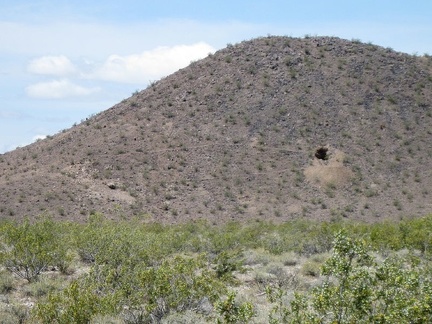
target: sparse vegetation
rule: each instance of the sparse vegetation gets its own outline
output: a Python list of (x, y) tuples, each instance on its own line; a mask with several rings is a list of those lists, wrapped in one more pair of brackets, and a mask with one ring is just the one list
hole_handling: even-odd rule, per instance
[[(149, 211), (154, 219), (165, 223), (202, 218), (223, 222), (229, 219), (243, 220), (271, 218), (280, 222), (299, 217), (331, 220), (340, 216), (352, 219), (374, 220), (377, 213), (383, 217), (402, 217), (408, 212), (415, 217), (430, 212), (430, 195), (422, 192), (431, 185), (430, 117), (431, 85), (429, 71), (429, 58), (388, 51), (378, 46), (330, 37), (309, 36), (305, 38), (276, 37), (270, 36), (234, 44), (159, 81), (150, 83), (147, 89), (133, 92), (132, 97), (99, 114), (93, 115), (49, 138), (1, 156), (0, 171), (0, 218), (19, 220), (44, 211), (57, 219), (85, 220), (93, 209), (115, 218), (119, 215), (112, 205), (122, 205), (123, 217), (136, 217), (144, 210)], [(210, 202), (205, 209), (190, 198)], [(308, 177), (305, 173), (309, 166), (314, 167), (314, 177)], [(116, 182), (118, 190), (105, 190), (108, 184)], [(410, 188), (410, 196), (401, 193), (400, 187)], [(412, 173), (410, 177), (399, 177), (401, 170)], [(174, 197), (167, 206), (166, 195)], [(314, 205), (308, 197), (322, 202)], [(155, 189), (163, 181), (166, 187)]]
[[(381, 321), (388, 322), (403, 322), (414, 319), (418, 322), (428, 322), (432, 316), (430, 305), (430, 295), (432, 291), (430, 254), (432, 215), (416, 219), (370, 224), (345, 221), (334, 223), (302, 221), (293, 221), (277, 225), (265, 222), (258, 222), (247, 224), (231, 223), (221, 226), (210, 225), (204, 222), (178, 225), (165, 225), (135, 221), (110, 221), (96, 213), (86, 224), (55, 222), (45, 218), (30, 224), (1, 223), (2, 261), (4, 268), (0, 274), (0, 287), (9, 304), (13, 304), (17, 311), (13, 313), (0, 307), (0, 317), (17, 318), (21, 316), (24, 322), (59, 323), (67, 322), (82, 323), (110, 317), (124, 323), (133, 318), (158, 323), (173, 318), (185, 316), (199, 318), (199, 322), (240, 323), (285, 323), (293, 321), (305, 322), (320, 318), (341, 323)], [(43, 236), (34, 236), (33, 246), (41, 246), (47, 255), (56, 255), (39, 274), (27, 283), (19, 282), (22, 275), (10, 267), (10, 247), (17, 247), (29, 242), (29, 237), (9, 234), (26, 230), (34, 233), (49, 228), (50, 233), (62, 233), (62, 238), (54, 245), (44, 245), (48, 240)], [(62, 260), (75, 270), (62, 273), (58, 267), (52, 266)], [(20, 295), (32, 300), (33, 308), (20, 303)], [(75, 256), (73, 260), (66, 255), (57, 253), (68, 249)], [(265, 291), (268, 299), (265, 307), (259, 298)], [(233, 291), (250, 291), (246, 296)]]
[(428, 274), (431, 269), (430, 261), (425, 260), (409, 253), (404, 256), (391, 255), (383, 261), (374, 259), (364, 241), (350, 239), (344, 232), (338, 232), (335, 237), (333, 245), (332, 256), (321, 266), (321, 273), (325, 278), (324, 282), (306, 293), (297, 293), (286, 303), (283, 298), (288, 293), (279, 288), (267, 287), (267, 295), (270, 302), (274, 304), (269, 316), (270, 323), (286, 323), (290, 322), (311, 323), (334, 322), (339, 323), (404, 322), (426, 323), (431, 321), (432, 315), (430, 308), (431, 299), (432, 283)]
[(11, 323), (240, 323), (377, 322), (382, 323), (431, 322), (431, 230), (432, 225), (431, 206), (432, 134), (430, 57), (413, 56), (358, 41), (306, 35), (303, 39), (270, 36), (232, 45), (157, 82), (111, 108), (41, 141), (0, 156), (0, 320)]
[(67, 247), (61, 243), (62, 237), (62, 232), (54, 229), (54, 222), (48, 219), (45, 219), (32, 224), (27, 220), (20, 224), (9, 223), (2, 226), (2, 233), (1, 237), (2, 249), (0, 255), (0, 260), (5, 268), (19, 277), (31, 282), (36, 281), (41, 273), (47, 270), (49, 266), (53, 267), (57, 266), (63, 270), (67, 268), (68, 264)]

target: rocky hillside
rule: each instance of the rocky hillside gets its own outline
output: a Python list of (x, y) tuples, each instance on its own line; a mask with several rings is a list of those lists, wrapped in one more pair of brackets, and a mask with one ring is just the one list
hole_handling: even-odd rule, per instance
[(101, 212), (112, 218), (129, 218), (135, 216), (163, 222), (179, 222), (194, 219), (207, 219), (211, 222), (234, 220), (272, 219), (279, 221), (295, 218), (329, 219), (346, 218), (373, 221), (378, 219), (419, 216), (432, 212), (432, 58), (428, 56), (412, 56), (370, 44), (327, 37), (306, 38), (266, 37), (231, 45), (151, 85), (146, 89), (73, 127), (46, 139), (0, 156), (0, 219), (31, 217), (46, 213), (60, 219), (85, 220), (90, 213)]

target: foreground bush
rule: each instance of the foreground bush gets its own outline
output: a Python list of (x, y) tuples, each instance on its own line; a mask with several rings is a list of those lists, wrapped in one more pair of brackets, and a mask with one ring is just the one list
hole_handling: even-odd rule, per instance
[[(299, 220), (278, 224), (257, 221), (247, 224), (231, 223), (220, 226), (214, 226), (201, 222), (178, 225), (149, 224), (138, 221), (110, 221), (96, 213), (84, 224), (57, 223), (47, 218), (42, 218), (33, 223), (26, 221), (20, 223), (0, 222), (0, 255), (3, 268), (11, 273), (3, 273), (1, 285), (4, 294), (12, 298), (11, 291), (24, 290), (16, 276), (31, 282), (27, 287), (57, 278), (65, 284), (52, 290), (46, 287), (40, 292), (30, 294), (35, 304), (32, 320), (44, 323), (72, 323), (105, 322), (111, 319), (124, 323), (173, 322), (194, 318), (213, 323), (259, 323), (267, 321), (266, 307), (272, 307), (269, 319), (271, 323), (331, 323), (372, 322), (381, 323), (408, 322), (418, 323), (431, 322), (432, 296), (430, 253), (432, 216), (395, 222), (385, 222), (371, 225), (347, 221), (322, 223)], [(239, 290), (239, 298), (231, 291), (240, 281), (239, 273), (249, 269), (244, 263), (262, 266), (266, 260), (279, 260), (279, 265), (263, 280), (256, 286), (250, 282), (242, 282), (251, 289)], [(293, 261), (280, 258), (289, 251), (299, 257), (294, 263), (300, 265), (299, 280), (307, 276), (306, 284), (286, 285), (296, 274), (285, 271), (284, 266), (293, 266)], [(69, 261), (67, 250), (75, 257), (73, 268), (87, 270), (73, 280), (71, 276), (61, 276), (52, 271), (67, 268)], [(267, 297), (271, 304), (258, 309), (253, 303), (267, 284)], [(243, 251), (257, 251), (265, 256), (251, 261)], [(310, 281), (323, 282), (320, 286), (310, 289)], [(256, 289), (257, 295), (244, 296)], [(397, 255), (401, 249), (412, 252)], [(387, 256), (384, 261), (375, 255)], [(44, 279), (35, 283), (41, 274)], [(295, 293), (292, 289), (304, 289)]]
[(189, 257), (177, 256), (163, 261), (159, 266), (150, 267), (144, 263), (133, 266), (129, 263), (113, 267), (109, 265), (96, 265), (85, 278), (72, 283), (65, 291), (50, 296), (46, 302), (39, 303), (35, 309), (36, 316), (44, 323), (84, 323), (88, 322), (97, 315), (106, 315), (123, 313), (126, 318), (132, 316), (158, 323), (171, 312), (183, 312), (187, 310), (194, 310), (203, 313), (212, 311), (212, 306), (226, 290), (225, 285), (218, 279), (215, 271), (210, 268), (203, 256)]
[(97, 292), (82, 286), (80, 286), (78, 282), (74, 282), (61, 293), (50, 295), (47, 301), (42, 303), (37, 304), (34, 310), (35, 316), (43, 323), (89, 323), (92, 318), (97, 314), (111, 314), (120, 311), (116, 307), (115, 296), (100, 296)]
[(393, 256), (388, 258), (383, 262), (379, 262), (372, 257), (364, 242), (351, 239), (341, 232), (335, 236), (332, 255), (325, 263), (322, 268), (322, 273), (326, 278), (322, 285), (318, 286), (310, 294), (302, 294), (296, 293), (290, 303), (286, 305), (283, 298), (286, 293), (280, 289), (268, 287), (267, 294), (270, 302), (274, 304), (270, 317), (270, 323), (426, 323), (430, 323), (432, 319), (432, 279), (430, 275), (430, 265), (413, 255), (402, 257)]
[(69, 260), (67, 253), (67, 245), (62, 238), (60, 227), (49, 218), (45, 218), (32, 224), (27, 220), (20, 224), (12, 223), (7, 223), (2, 225), (0, 259), (5, 268), (16, 275), (30, 282), (37, 280), (38, 276), (49, 267), (59, 267), (59, 269), (64, 271), (67, 267)]

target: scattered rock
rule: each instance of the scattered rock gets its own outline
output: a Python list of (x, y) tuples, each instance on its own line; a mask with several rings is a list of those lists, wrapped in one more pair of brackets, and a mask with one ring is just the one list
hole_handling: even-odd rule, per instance
[(108, 183), (108, 187), (113, 190), (117, 189), (117, 185), (114, 183)]

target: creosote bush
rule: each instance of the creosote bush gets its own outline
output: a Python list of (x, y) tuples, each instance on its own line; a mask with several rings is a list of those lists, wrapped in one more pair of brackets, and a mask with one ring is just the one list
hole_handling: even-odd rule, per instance
[(216, 309), (220, 316), (217, 320), (217, 324), (228, 323), (248, 323), (255, 315), (254, 309), (252, 304), (248, 302), (242, 303), (241, 304), (236, 301), (236, 293), (232, 292), (229, 292), (227, 298), (224, 300), (219, 301), (216, 305)]
[[(317, 223), (299, 220), (278, 224), (259, 221), (246, 224), (232, 223), (216, 226), (203, 222), (174, 225), (144, 223), (138, 220), (126, 221), (111, 221), (94, 212), (85, 224), (55, 222), (45, 217), (32, 222), (0, 222), (2, 272), (0, 278), (1, 293), (10, 297), (19, 289), (36, 303), (30, 315), (33, 322), (50, 323), (86, 323), (111, 319), (127, 323), (162, 323), (181, 319), (193, 318), (212, 323), (260, 323), (266, 321), (273, 323), (340, 323), (363, 322), (392, 323), (409, 322), (418, 323), (431, 322), (432, 294), (430, 255), (432, 216), (395, 222), (368, 224), (346, 221)], [(73, 266), (86, 268), (73, 276), (60, 273), (62, 263), (65, 268), (70, 262), (69, 255), (76, 255)], [(267, 292), (268, 303), (262, 310), (258, 308), (264, 300), (263, 291)], [(255, 274), (255, 279), (248, 283), (242, 282), (242, 278)], [(243, 291), (240, 303), (233, 291)], [(29, 282), (22, 288), (19, 282), (23, 277)], [(236, 289), (239, 284), (250, 285), (244, 290)], [(0, 308), (0, 318), (5, 314)], [(256, 295), (263, 299), (258, 303)]]
[(270, 302), (274, 305), (269, 316), (269, 323), (420, 323), (429, 323), (432, 319), (432, 281), (430, 277), (430, 264), (410, 254), (404, 258), (391, 256), (381, 263), (374, 259), (364, 241), (350, 239), (344, 232), (339, 232), (335, 237), (332, 256), (323, 264), (321, 271), (326, 280), (320, 285), (307, 294), (296, 293), (287, 305), (283, 298), (286, 293), (281, 288), (267, 287), (267, 295)]
[(2, 242), (0, 255), (0, 259), (5, 268), (16, 275), (30, 282), (37, 280), (40, 274), (49, 267), (58, 267), (63, 271), (67, 268), (69, 257), (67, 254), (67, 247), (62, 240), (62, 234), (59, 227), (49, 218), (44, 218), (32, 224), (27, 220), (20, 224), (12, 223), (3, 224), (1, 235)]
[(74, 282), (63, 292), (51, 295), (47, 301), (39, 303), (35, 310), (36, 316), (44, 323), (62, 323), (66, 322), (81, 323), (89, 322), (95, 315), (110, 315), (117, 314), (126, 309), (125, 316), (132, 314), (139, 314), (143, 318), (153, 323), (158, 323), (170, 313), (191, 310), (205, 312), (205, 303), (215, 303), (226, 289), (222, 282), (218, 280), (215, 271), (209, 268), (204, 256), (190, 257), (175, 256), (175, 257), (163, 260), (159, 266), (150, 267), (144, 262), (136, 263), (130, 262), (114, 265), (97, 265), (82, 279)]

